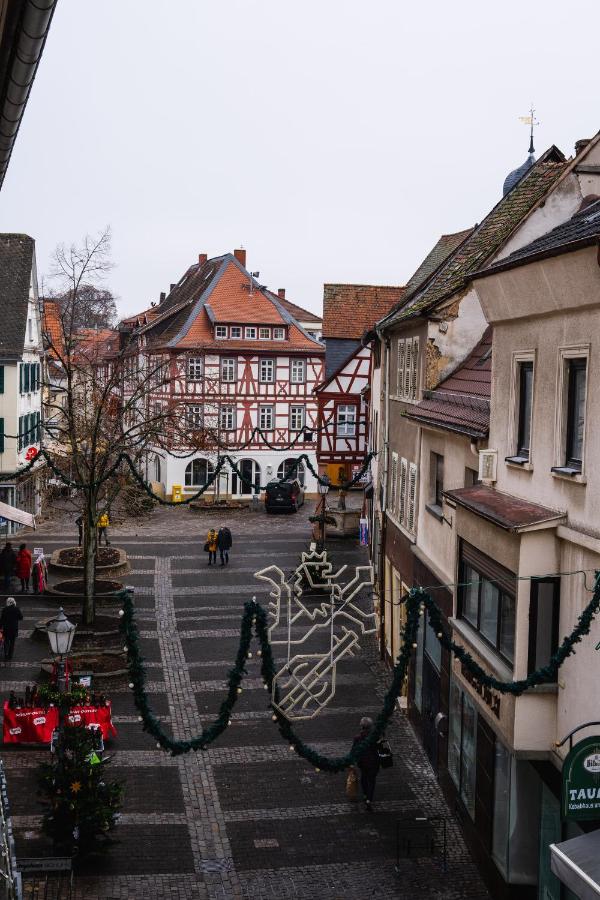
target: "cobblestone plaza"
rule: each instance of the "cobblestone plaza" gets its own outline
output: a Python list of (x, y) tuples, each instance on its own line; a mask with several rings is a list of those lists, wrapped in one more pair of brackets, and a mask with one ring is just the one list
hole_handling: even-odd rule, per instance
[[(483, 898), (488, 897), (423, 751), (403, 713), (397, 712), (388, 733), (395, 759), (394, 767), (379, 773), (373, 814), (345, 799), (344, 775), (319, 773), (289, 750), (273, 722), (254, 653), (230, 728), (208, 751), (174, 758), (160, 750), (142, 729), (126, 682), (110, 690), (118, 737), (109, 747), (113, 774), (125, 781), (124, 809), (109, 856), (89, 866), (76, 878), (76, 896), (90, 900), (101, 898), (281, 898), (344, 900), (348, 898)], [(182, 509), (157, 511), (147, 524), (112, 529), (111, 540), (130, 554), (132, 573), (125, 581), (135, 587), (135, 601), (152, 707), (177, 738), (191, 737), (214, 716), (224, 695), (224, 680), (236, 654), (242, 605), (254, 595), (265, 603), (267, 586), (253, 578), (254, 572), (272, 562), (291, 572), (309, 541), (308, 507), (296, 516), (273, 517), (243, 511), (211, 517)], [(338, 688), (332, 703), (316, 718), (297, 727), (302, 736), (324, 753), (346, 753), (363, 715), (377, 715), (390, 673), (380, 663), (373, 637), (362, 638), (362, 651), (338, 664)], [(3, 755), (19, 855), (30, 857), (40, 853), (39, 810), (35, 793), (35, 768), (48, 751), (5, 748)], [(448, 873), (443, 873), (440, 858), (403, 859), (396, 872), (395, 824), (398, 817), (416, 809), (429, 816), (448, 817)], [(25, 619), (13, 662), (2, 668), (2, 692), (22, 691), (39, 676), (39, 657), (46, 652), (27, 638), (35, 622), (52, 610), (38, 598), (20, 600)], [(229, 524), (235, 541), (229, 568), (207, 568), (202, 546), (208, 526)], [(35, 543), (47, 552), (73, 543), (74, 527), (66, 522), (35, 534)], [(330, 542), (335, 564), (365, 564), (366, 557), (355, 541)]]

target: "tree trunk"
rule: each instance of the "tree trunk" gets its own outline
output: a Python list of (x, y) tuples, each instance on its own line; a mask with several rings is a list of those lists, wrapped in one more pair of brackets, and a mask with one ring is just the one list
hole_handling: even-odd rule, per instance
[(82, 614), (83, 624), (90, 625), (94, 623), (95, 615), (95, 589), (97, 542), (97, 504), (95, 495), (90, 491), (86, 493), (84, 515), (83, 557), (84, 573), (83, 571), (84, 593)]

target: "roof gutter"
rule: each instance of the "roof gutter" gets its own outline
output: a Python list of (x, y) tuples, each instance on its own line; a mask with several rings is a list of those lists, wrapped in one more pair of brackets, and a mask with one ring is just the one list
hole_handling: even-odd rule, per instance
[(44, 47), (57, 0), (40, 0), (39, 4), (32, 0), (26, 0), (16, 32), (0, 105), (0, 188), (2, 187), (17, 135)]

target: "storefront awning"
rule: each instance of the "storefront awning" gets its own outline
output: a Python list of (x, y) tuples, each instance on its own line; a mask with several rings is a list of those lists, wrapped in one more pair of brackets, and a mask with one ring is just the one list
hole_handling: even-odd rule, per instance
[(581, 900), (598, 900), (600, 896), (600, 829), (557, 844), (550, 844), (551, 858), (551, 869), (561, 882), (573, 892)]
[(0, 501), (0, 517), (5, 520), (28, 526), (35, 528), (35, 519), (34, 515)]

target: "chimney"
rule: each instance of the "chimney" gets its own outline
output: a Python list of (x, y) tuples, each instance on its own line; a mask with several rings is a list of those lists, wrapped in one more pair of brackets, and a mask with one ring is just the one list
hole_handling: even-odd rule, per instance
[(198, 264), (201, 268), (204, 264), (206, 264), (208, 258), (206, 253), (200, 253), (198, 257)]
[(170, 286), (170, 292), (172, 292), (176, 286), (176, 283), (171, 283)]
[(161, 303), (165, 300), (166, 296), (165, 292), (161, 292), (160, 294), (159, 303)]
[(285, 299), (285, 292), (286, 294), (285, 288), (278, 288), (277, 294), (278, 292), (278, 297), (282, 299)]
[(581, 139), (576, 141), (575, 146), (575, 154), (577, 155), (589, 144), (591, 139)]
[(234, 256), (243, 267), (246, 268), (246, 251), (244, 248), (234, 249)]

